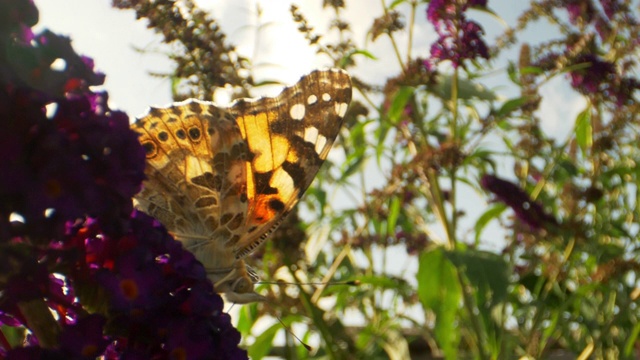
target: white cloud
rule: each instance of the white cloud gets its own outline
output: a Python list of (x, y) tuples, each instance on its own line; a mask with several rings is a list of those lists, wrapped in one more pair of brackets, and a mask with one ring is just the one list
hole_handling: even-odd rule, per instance
[(541, 129), (545, 132), (559, 141), (564, 141), (572, 130), (574, 126), (576, 117), (585, 108), (586, 104), (585, 98), (576, 92), (571, 90), (568, 80), (563, 76), (554, 78), (547, 84), (540, 88), (540, 94), (542, 98), (539, 110), (537, 114), (541, 120)]

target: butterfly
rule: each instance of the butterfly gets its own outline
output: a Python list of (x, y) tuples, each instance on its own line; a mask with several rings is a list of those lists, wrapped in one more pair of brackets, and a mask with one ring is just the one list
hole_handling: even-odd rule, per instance
[(351, 80), (345, 71), (339, 69), (315, 70), (303, 77), (295, 85), (286, 88), (276, 97), (236, 100), (228, 108), (192, 99), (163, 108), (153, 108), (131, 126), (140, 135), (139, 139), (146, 153), (146, 180), (141, 191), (133, 200), (137, 208), (159, 220), (204, 266), (218, 293), (224, 293), (227, 300), (236, 303), (246, 303), (265, 300), (253, 290), (258, 278), (253, 270), (245, 264), (244, 258), (264, 242), (296, 204), (315, 177), (341, 128), (352, 95)]

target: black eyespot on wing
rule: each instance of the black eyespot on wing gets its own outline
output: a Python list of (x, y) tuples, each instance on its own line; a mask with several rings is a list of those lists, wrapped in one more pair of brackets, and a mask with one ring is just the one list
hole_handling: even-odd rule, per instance
[(154, 142), (152, 141), (147, 141), (141, 144), (145, 152), (147, 158), (154, 157), (157, 151), (157, 148)]
[(268, 203), (270, 208), (275, 211), (278, 212), (280, 212), (284, 210), (285, 208), (285, 204), (281, 201), (278, 199), (270, 199)]
[(189, 136), (191, 140), (196, 141), (200, 140), (201, 134), (200, 129), (197, 127), (191, 127), (188, 131)]
[(185, 140), (186, 138), (186, 134), (184, 130), (185, 129), (178, 129), (175, 134), (176, 134), (176, 137), (181, 140)]
[(167, 141), (168, 139), (168, 133), (166, 131), (162, 131), (158, 133), (158, 139), (163, 142)]

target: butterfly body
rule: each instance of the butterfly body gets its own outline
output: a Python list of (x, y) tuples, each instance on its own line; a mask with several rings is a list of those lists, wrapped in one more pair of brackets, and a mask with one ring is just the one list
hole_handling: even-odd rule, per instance
[(140, 134), (140, 141), (146, 151), (147, 165), (145, 172), (147, 177), (142, 190), (135, 198), (137, 207), (156, 218), (202, 262), (217, 291), (225, 294), (229, 301), (243, 303), (263, 300), (252, 288), (257, 277), (245, 264), (243, 258), (266, 240), (298, 201), (317, 173), (339, 131), (351, 97), (351, 85), (349, 75), (340, 69), (314, 71), (275, 97), (252, 100), (240, 99), (227, 108), (207, 102), (189, 100), (164, 108), (154, 108), (131, 127)]

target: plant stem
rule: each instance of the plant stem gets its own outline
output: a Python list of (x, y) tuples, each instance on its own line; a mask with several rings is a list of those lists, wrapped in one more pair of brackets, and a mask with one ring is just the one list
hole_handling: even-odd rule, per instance
[[(452, 165), (450, 177), (451, 187), (449, 201), (451, 204), (451, 220), (449, 223), (450, 227), (448, 241), (451, 249), (455, 249), (456, 243), (457, 215), (456, 205), (457, 183), (456, 179), (457, 175), (457, 166), (454, 161)], [(460, 147), (458, 136), (458, 83), (459, 73), (458, 68), (455, 68), (453, 75), (451, 89), (451, 109), (452, 113), (451, 126), (451, 137), (452, 145), (456, 148)]]
[(18, 307), (26, 320), (28, 329), (37, 337), (40, 346), (44, 348), (55, 348), (58, 344), (58, 336), (60, 332), (60, 329), (50, 310), (42, 298), (18, 303)]
[(485, 343), (484, 338), (487, 338), (484, 334), (483, 327), (480, 323), (480, 315), (474, 311), (474, 306), (475, 302), (471, 293), (472, 286), (469, 285), (465, 280), (459, 268), (456, 272), (462, 290), (463, 298), (463, 303), (468, 313), (472, 328), (476, 335), (478, 355), (480, 359), (489, 359), (489, 358), (484, 349)]

